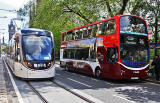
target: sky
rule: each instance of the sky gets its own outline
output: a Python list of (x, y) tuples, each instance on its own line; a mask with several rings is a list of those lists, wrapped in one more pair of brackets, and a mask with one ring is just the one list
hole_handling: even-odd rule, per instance
[[(5, 43), (9, 42), (8, 41), (9, 34), (8, 33), (8, 24), (9, 24), (11, 19), (14, 18), (18, 17), (17, 16), (17, 14), (15, 13), (6, 11), (0, 10), (0, 37), (1, 41), (4, 36), (5, 40)], [(0, 0), (0, 9), (11, 10), (19, 10), (19, 8), (21, 8), (29, 1), (31, 0)], [(17, 26), (21, 25), (20, 24), (20, 21), (15, 21), (17, 22)], [(2, 18), (5, 16), (7, 16), (7, 18)]]

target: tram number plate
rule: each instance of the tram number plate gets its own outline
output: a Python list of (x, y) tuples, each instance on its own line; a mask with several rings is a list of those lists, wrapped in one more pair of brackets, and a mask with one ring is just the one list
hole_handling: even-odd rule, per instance
[(44, 64), (34, 64), (34, 67), (46, 67), (46, 65)]
[(140, 79), (137, 77), (131, 77), (131, 79), (135, 80), (136, 79)]

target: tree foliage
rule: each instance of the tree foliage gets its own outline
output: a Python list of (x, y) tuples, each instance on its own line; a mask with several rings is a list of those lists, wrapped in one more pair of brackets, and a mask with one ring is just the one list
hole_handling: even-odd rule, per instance
[(56, 52), (59, 52), (61, 37), (61, 33), (64, 31), (84, 25), (90, 23), (105, 19), (113, 16), (119, 14), (131, 14), (140, 16), (146, 19), (149, 19), (150, 21), (149, 25), (153, 25), (154, 27), (154, 22), (153, 18), (158, 17), (154, 15), (160, 15), (155, 13), (156, 10), (160, 12), (159, 8), (156, 8), (155, 5), (160, 5), (158, 4), (160, 3), (155, 0), (37, 0), (34, 2), (30, 2), (21, 10), (19, 10), (21, 14), (25, 14), (26, 11), (29, 12), (30, 18), (30, 27), (40, 28), (45, 29), (52, 31), (55, 39), (56, 47)]

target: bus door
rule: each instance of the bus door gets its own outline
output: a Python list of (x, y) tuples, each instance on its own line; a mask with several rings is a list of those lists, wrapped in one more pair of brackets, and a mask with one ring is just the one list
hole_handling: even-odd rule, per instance
[(106, 58), (106, 68), (104, 70), (105, 74), (106, 72), (107, 77), (115, 78), (113, 77), (115, 77), (118, 70), (118, 63), (117, 65), (118, 59), (118, 47), (107, 47)]
[(105, 70), (107, 65), (106, 64), (106, 50), (104, 46), (98, 46), (97, 49), (97, 58), (100, 66), (101, 72), (102, 76), (103, 74), (104, 69)]

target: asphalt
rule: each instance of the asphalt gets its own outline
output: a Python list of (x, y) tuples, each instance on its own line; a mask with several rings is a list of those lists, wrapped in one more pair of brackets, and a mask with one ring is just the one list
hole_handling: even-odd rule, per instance
[[(4, 76), (5, 72), (4, 68), (5, 70), (5, 68), (2, 61), (2, 59), (0, 56), (0, 103), (12, 103), (8, 95), (9, 94), (7, 90), (7, 87), (6, 82), (8, 81), (5, 81), (5, 74)], [(148, 79), (144, 80), (150, 82), (157, 84), (160, 84), (160, 82), (155, 81), (155, 77), (154, 79), (153, 75), (150, 75)], [(59, 64), (58, 60), (56, 63), (57, 64)]]

